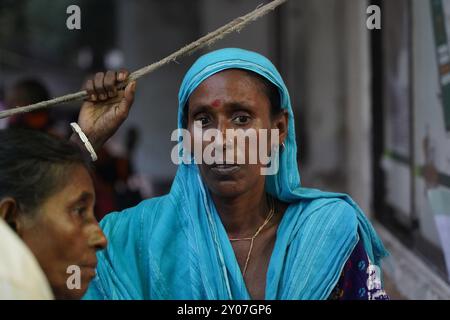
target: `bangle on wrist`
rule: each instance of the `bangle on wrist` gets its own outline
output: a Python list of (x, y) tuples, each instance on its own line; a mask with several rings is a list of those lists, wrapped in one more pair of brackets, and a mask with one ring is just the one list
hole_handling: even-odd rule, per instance
[(89, 153), (93, 162), (95, 162), (98, 158), (96, 153), (94, 149), (89, 141), (87, 137), (83, 132), (79, 126), (76, 122), (74, 122), (69, 125), (72, 127), (73, 132), (77, 134), (83, 143), (86, 149)]

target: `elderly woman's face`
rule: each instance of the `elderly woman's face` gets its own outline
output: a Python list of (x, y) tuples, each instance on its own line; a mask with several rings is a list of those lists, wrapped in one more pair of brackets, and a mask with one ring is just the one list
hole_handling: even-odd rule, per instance
[[(265, 179), (260, 170), (264, 167), (259, 160), (254, 164), (249, 164), (249, 150), (256, 151), (249, 147), (249, 140), (247, 139), (244, 147), (245, 151), (245, 164), (236, 164), (237, 160), (236, 152), (242, 147), (236, 145), (237, 139), (225, 142), (226, 130), (231, 129), (254, 130), (259, 133), (260, 129), (271, 129), (280, 128), (281, 123), (280, 141), (284, 140), (287, 123), (287, 118), (282, 114), (273, 118), (271, 111), (271, 106), (269, 98), (263, 89), (263, 84), (243, 70), (232, 69), (223, 71), (208, 78), (199, 85), (189, 98), (188, 107), (188, 121), (187, 126), (193, 140), (197, 138), (194, 132), (194, 126), (201, 126), (203, 130), (216, 129), (223, 133), (225, 151), (233, 143), (234, 164), (228, 165), (207, 164), (203, 163), (199, 166), (202, 177), (210, 190), (213, 194), (224, 197), (233, 197), (248, 191), (264, 183)], [(203, 151), (212, 141), (202, 141)], [(269, 155), (270, 152), (270, 134), (267, 141)], [(229, 159), (225, 160), (225, 153), (223, 159), (227, 164)], [(260, 141), (258, 136), (258, 147)]]
[[(98, 225), (93, 213), (95, 194), (92, 180), (87, 170), (81, 165), (75, 165), (68, 174), (66, 186), (50, 197), (37, 209), (30, 221), (23, 221), (19, 234), (34, 254), (47, 277), (57, 299), (80, 299), (86, 291), (89, 283), (95, 275), (95, 269), (97, 264), (96, 251), (106, 246), (106, 239)], [(80, 287), (76, 288), (76, 281), (77, 271), (73, 270), (80, 270)]]

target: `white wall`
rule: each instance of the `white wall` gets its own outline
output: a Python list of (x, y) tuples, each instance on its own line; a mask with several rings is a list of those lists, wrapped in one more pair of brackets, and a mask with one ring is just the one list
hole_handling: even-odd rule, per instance
[[(200, 14), (202, 35), (210, 32), (224, 25), (237, 17), (242, 16), (253, 10), (264, 2), (260, 0), (248, 0), (244, 1), (238, 0), (201, 0), (200, 5)], [(238, 47), (249, 50), (255, 51), (267, 56), (269, 59), (273, 59), (272, 41), (270, 24), (273, 20), (274, 16), (270, 14), (249, 25), (238, 33), (231, 34), (218, 42), (210, 48), (211, 50), (229, 47)]]
[(345, 110), (345, 142), (347, 149), (345, 160), (346, 164), (347, 184), (348, 192), (367, 214), (371, 216), (372, 178), (371, 118), (371, 94), (370, 69), (369, 32), (366, 26), (367, 13), (366, 15), (367, 2), (362, 0), (346, 0), (344, 7), (344, 13), (345, 29), (341, 32), (344, 36), (344, 53), (345, 96), (344, 100)]
[(302, 21), (296, 21), (303, 28), (300, 39), (295, 39), (298, 43), (304, 59), (297, 67), (295, 71), (298, 77), (302, 77), (304, 87), (302, 101), (300, 108), (304, 109), (305, 125), (308, 132), (308, 164), (305, 175), (312, 175), (327, 173), (334, 171), (343, 163), (343, 151), (339, 142), (343, 137), (342, 127), (343, 113), (343, 98), (342, 63), (340, 50), (342, 38), (339, 30), (340, 14), (339, 0), (321, 0), (317, 1), (303, 0), (301, 7), (303, 13), (301, 17)]

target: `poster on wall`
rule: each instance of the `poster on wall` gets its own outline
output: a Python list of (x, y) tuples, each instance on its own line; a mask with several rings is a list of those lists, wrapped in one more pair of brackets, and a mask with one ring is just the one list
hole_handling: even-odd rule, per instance
[(439, 73), (439, 80), (441, 88), (441, 98), (444, 114), (445, 127), (448, 133), (450, 130), (450, 48), (450, 0), (431, 0), (432, 13), (434, 34), (436, 51)]
[[(426, 128), (426, 135), (423, 141), (424, 158), (425, 162), (422, 170), (424, 180), (428, 203), (433, 214), (434, 221), (447, 268), (447, 275), (450, 282), (450, 189), (448, 183), (448, 172), (443, 164), (446, 162), (441, 160), (447, 155), (449, 150), (443, 147), (447, 145), (445, 142), (443, 132), (436, 130), (436, 126), (431, 126), (428, 124)], [(431, 0), (431, 10), (435, 44), (436, 59), (438, 66), (438, 70), (440, 90), (440, 101), (442, 105), (446, 132), (450, 132), (450, 0)], [(419, 115), (419, 120), (423, 122)]]

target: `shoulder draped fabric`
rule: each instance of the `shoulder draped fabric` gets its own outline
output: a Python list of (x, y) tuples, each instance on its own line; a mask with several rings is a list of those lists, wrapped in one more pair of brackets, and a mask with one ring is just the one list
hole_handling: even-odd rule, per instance
[[(249, 295), (231, 245), (207, 188), (202, 181), (196, 164), (182, 164), (179, 167), (169, 194), (144, 201), (135, 207), (120, 212), (107, 215), (100, 224), (109, 240), (108, 248), (98, 253), (97, 275), (92, 282), (84, 299), (250, 299)], [(183, 113), (190, 94), (208, 77), (223, 70), (236, 68), (249, 70), (266, 78), (278, 88), (281, 96), (281, 105), (289, 114), (288, 134), (284, 150), (280, 152), (278, 174), (266, 177), (266, 191), (275, 197), (290, 204), (279, 225), (275, 244), (268, 268), (265, 294), (267, 299), (327, 299), (336, 285), (345, 264), (357, 243), (361, 239), (371, 261), (377, 265), (387, 253), (369, 221), (349, 196), (301, 187), (297, 161), (297, 146), (295, 138), (294, 117), (287, 88), (273, 64), (260, 54), (240, 49), (228, 48), (212, 52), (199, 58), (186, 74), (179, 92), (178, 128), (182, 128)]]

